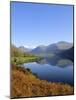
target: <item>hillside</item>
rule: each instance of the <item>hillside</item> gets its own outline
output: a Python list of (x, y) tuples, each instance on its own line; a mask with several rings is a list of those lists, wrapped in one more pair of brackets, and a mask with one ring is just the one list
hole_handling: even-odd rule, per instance
[(46, 45), (39, 46), (34, 49), (33, 48), (30, 52), (32, 53), (30, 54), (34, 54), (38, 55), (44, 53), (42, 54), (46, 54), (50, 53), (48, 54), (53, 53), (57, 53), (64, 50), (70, 49), (73, 45), (74, 44), (67, 42), (62, 41), (55, 43), (45, 46)]
[(11, 63), (14, 64), (19, 65), (17, 64), (22, 64), (28, 62), (38, 61), (43, 58), (36, 56), (32, 54), (30, 54), (26, 52), (24, 52), (15, 46), (13, 45), (11, 45)]
[(11, 45), (11, 56), (13, 57), (26, 56), (31, 56), (33, 54), (30, 55), (27, 53), (23, 51), (14, 45)]
[(26, 97), (41, 96), (45, 96), (60, 95), (72, 95), (73, 93), (73, 87), (72, 87), (69, 85), (68, 84), (56, 83), (46, 82), (48, 81), (38, 79), (37, 76), (33, 75), (31, 71), (29, 69), (25, 69), (21, 67), (14, 65), (10, 66), (12, 67), (11, 76), (11, 98), (20, 97)]
[(23, 52), (27, 53), (31, 51), (31, 49), (29, 48), (23, 47), (25, 46), (21, 46), (17, 48)]
[(74, 47), (73, 47), (69, 49), (61, 52), (57, 54), (60, 56), (60, 57), (72, 60), (73, 62), (74, 60)]
[[(54, 43), (46, 46), (45, 45), (39, 45), (39, 46), (37, 46), (36, 48), (32, 49), (23, 46), (17, 47), (13, 45), (12, 46), (13, 47), (15, 52), (14, 53), (17, 55), (18, 54), (18, 52), (21, 53), (22, 52), (22, 53), (25, 53), (27, 55), (28, 54), (38, 55), (39, 56), (40, 55), (41, 56), (49, 55), (49, 54), (55, 54), (55, 53), (58, 53), (65, 50), (70, 49), (73, 45), (72, 43), (66, 42), (65, 41), (60, 41), (61, 42)], [(17, 54), (15, 53), (17, 51), (18, 51)], [(13, 50), (13, 49), (12, 49)]]

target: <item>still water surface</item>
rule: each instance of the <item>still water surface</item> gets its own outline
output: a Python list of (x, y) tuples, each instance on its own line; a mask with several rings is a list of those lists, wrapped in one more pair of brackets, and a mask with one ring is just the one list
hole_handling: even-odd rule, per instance
[(29, 63), (25, 63), (22, 65), (26, 68), (28, 68), (32, 70), (32, 72), (37, 74), (37, 75), (40, 79), (49, 81), (54, 82), (60, 82), (67, 83), (71, 85), (73, 85), (73, 65), (71, 64), (64, 67), (56, 66), (57, 65), (52, 65), (48, 63), (41, 63), (35, 62), (31, 62)]

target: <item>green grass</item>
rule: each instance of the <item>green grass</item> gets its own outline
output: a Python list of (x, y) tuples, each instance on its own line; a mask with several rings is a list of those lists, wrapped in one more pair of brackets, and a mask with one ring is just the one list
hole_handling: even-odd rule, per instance
[(11, 49), (11, 63), (17, 65), (23, 64), (24, 63), (31, 62), (38, 61), (42, 59), (42, 57), (40, 57), (27, 53), (21, 51), (21, 50), (14, 46), (12, 46)]
[(11, 58), (11, 62), (12, 64), (16, 64), (16, 65), (25, 63), (30, 62), (38, 61), (42, 59), (41, 57), (31, 56), (32, 57), (28, 56), (30, 57), (13, 57)]

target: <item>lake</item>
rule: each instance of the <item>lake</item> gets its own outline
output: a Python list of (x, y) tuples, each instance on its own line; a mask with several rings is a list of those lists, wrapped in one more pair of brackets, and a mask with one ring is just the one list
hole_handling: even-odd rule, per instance
[(73, 64), (68, 64), (65, 66), (58, 66), (54, 64), (54, 65), (50, 63), (47, 62), (46, 64), (46, 61), (45, 60), (41, 62), (35, 62), (25, 63), (21, 66), (25, 66), (23, 67), (31, 69), (33, 73), (38, 74), (36, 75), (40, 78), (38, 79), (45, 80), (52, 82), (60, 82), (67, 83), (71, 85), (73, 85), (74, 81), (73, 83)]

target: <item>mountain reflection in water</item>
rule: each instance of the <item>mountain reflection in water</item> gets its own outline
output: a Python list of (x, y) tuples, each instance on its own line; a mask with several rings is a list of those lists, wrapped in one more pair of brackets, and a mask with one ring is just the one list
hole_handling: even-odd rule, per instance
[(75, 84), (74, 83), (73, 80), (74, 82), (73, 77), (73, 62), (67, 59), (62, 59), (56, 58), (54, 59), (46, 58), (40, 61), (35, 62), (25, 63), (22, 65), (26, 68), (32, 69), (31, 70), (32, 72), (36, 74), (37, 74), (38, 77), (42, 80), (46, 80), (52, 82), (58, 82), (67, 83), (71, 85)]

